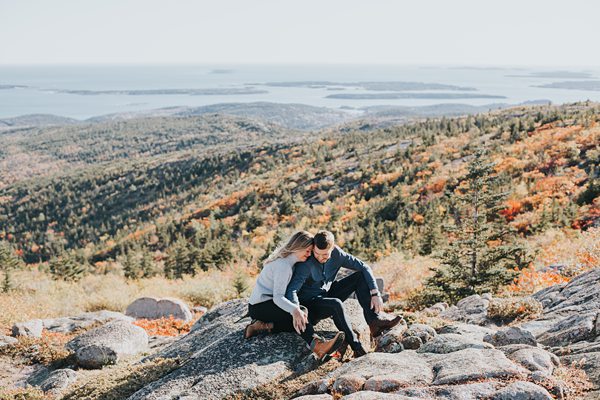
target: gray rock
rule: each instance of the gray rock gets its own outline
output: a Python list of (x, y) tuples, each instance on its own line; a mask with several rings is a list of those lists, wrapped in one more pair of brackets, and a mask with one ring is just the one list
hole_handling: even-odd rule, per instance
[(336, 379), (333, 385), (333, 390), (337, 393), (344, 395), (349, 394), (360, 391), (363, 387), (366, 381), (365, 377), (359, 375), (355, 375), (350, 374), (346, 375), (342, 375)]
[(411, 398), (428, 399), (426, 400), (435, 399), (464, 400), (473, 400), (486, 399), (498, 390), (499, 382), (484, 382), (482, 383), (476, 383), (457, 385), (448, 385), (434, 386), (426, 388), (420, 387), (410, 387), (401, 389), (396, 392), (395, 393), (407, 396)]
[(492, 334), (486, 335), (483, 340), (491, 344), (496, 347), (509, 345), (514, 344), (525, 344), (533, 346), (537, 346), (537, 342), (535, 338), (532, 333), (522, 328), (516, 327), (510, 327), (508, 328), (502, 329)]
[(126, 315), (135, 318), (154, 319), (167, 318), (171, 317), (183, 320), (187, 322), (192, 320), (193, 316), (188, 306), (182, 300), (174, 298), (163, 298), (143, 297), (137, 299), (126, 308)]
[(414, 350), (419, 349), (422, 345), (423, 343), (421, 339), (417, 336), (406, 336), (408, 337), (403, 338), (401, 343), (402, 349), (410, 350)]
[(487, 312), (490, 301), (488, 297), (485, 298), (478, 295), (473, 295), (459, 301), (456, 305), (449, 308), (439, 314), (439, 317), (456, 321), (461, 321), (481, 325), (488, 323)]
[(425, 343), (433, 338), (437, 334), (433, 328), (425, 324), (412, 324), (406, 331), (404, 334), (404, 337), (412, 336), (419, 337), (422, 343)]
[(589, 311), (584, 313), (574, 313), (556, 323), (538, 337), (538, 341), (543, 344), (550, 346), (562, 346), (589, 339), (594, 337), (595, 324), (598, 313), (597, 311)]
[(492, 400), (552, 400), (552, 397), (547, 390), (535, 384), (529, 382), (519, 381), (513, 383), (498, 391), (492, 396)]
[(34, 319), (26, 322), (16, 323), (12, 328), (12, 334), (14, 337), (23, 336), (30, 337), (41, 338), (43, 329), (43, 325), (42, 320), (38, 319)]
[(459, 334), (463, 336), (469, 337), (470, 339), (482, 341), (484, 337), (488, 334), (494, 333), (495, 330), (477, 325), (457, 322), (450, 325), (444, 326), (436, 331), (440, 334), (449, 334), (447, 333)]
[(384, 393), (373, 391), (361, 391), (342, 397), (341, 400), (410, 400), (415, 398), (405, 396), (398, 394), (388, 393)]
[(402, 319), (401, 323), (392, 328), (391, 330), (387, 331), (377, 338), (376, 339), (376, 351), (392, 353), (396, 353), (404, 350), (402, 343), (403, 336), (407, 328), (406, 322)]
[(493, 348), (491, 344), (482, 342), (478, 340), (474, 340), (468, 337), (457, 334), (439, 334), (431, 340), (420, 347), (417, 352), (420, 353), (433, 353), (444, 354), (462, 350), (466, 348), (476, 348), (478, 349)]
[(429, 315), (436, 316), (438, 315), (447, 309), (448, 309), (449, 305), (448, 304), (444, 302), (440, 302), (433, 305), (429, 307), (424, 309), (423, 312)]
[(478, 349), (469, 348), (447, 354), (430, 354), (431, 361), (436, 374), (433, 385), (454, 384), (480, 379), (522, 377), (526, 375), (528, 371), (509, 360), (501, 351), (494, 349)]
[(547, 389), (551, 395), (555, 396), (558, 399), (566, 399), (568, 394), (570, 393), (570, 389), (564, 381), (558, 380), (553, 377), (546, 374), (540, 371), (535, 371), (530, 374), (529, 378), (532, 382)]
[(67, 343), (66, 347), (74, 352), (78, 365), (87, 368), (101, 368), (102, 366), (116, 363), (124, 356), (137, 354), (148, 349), (148, 336), (145, 330), (128, 322), (122, 321), (114, 321), (107, 324), (87, 332), (79, 336)]
[(333, 399), (333, 397), (327, 394), (318, 394), (316, 395), (304, 395), (299, 397), (295, 397), (294, 400), (329, 400)]
[(389, 392), (408, 385), (425, 384), (430, 384), (433, 379), (433, 373), (431, 367), (427, 362), (425, 358), (412, 351), (405, 351), (397, 354), (379, 353), (371, 353), (357, 359), (355, 359), (343, 365), (328, 375), (329, 378), (338, 379), (345, 376), (360, 377), (365, 378), (364, 386), (364, 390)]
[(58, 396), (65, 391), (68, 386), (76, 381), (78, 376), (74, 370), (70, 369), (57, 369), (59, 370), (52, 371), (44, 381), (39, 385), (40, 389), (46, 393), (54, 396)]
[[(277, 382), (293, 374), (297, 366), (312, 358), (305, 342), (295, 333), (281, 333), (254, 337), (247, 340), (243, 338), (243, 330), (249, 320), (237, 321), (247, 312), (247, 300), (239, 299), (223, 303), (212, 309), (193, 325), (191, 332), (149, 358), (175, 358), (180, 357), (186, 361), (182, 366), (159, 379), (147, 385), (131, 396), (129, 400), (153, 400), (173, 398), (221, 399), (226, 396), (239, 392), (252, 389), (264, 384)], [(344, 304), (355, 330), (359, 332), (362, 340), (370, 342), (368, 325), (364, 321), (362, 310), (356, 300), (347, 300)], [(337, 331), (331, 319), (326, 319), (316, 326), (317, 332), (330, 337)]]
[(1, 335), (0, 336), (0, 348), (7, 346), (13, 345), (19, 342), (18, 341), (16, 338), (14, 338), (9, 336)]
[(333, 381), (332, 379), (326, 378), (327, 379), (322, 379), (315, 381), (310, 382), (302, 387), (302, 388), (298, 390), (297, 395), (310, 395), (323, 394), (327, 393), (332, 385)]
[(575, 362), (576, 362), (578, 366), (582, 368), (586, 373), (591, 382), (593, 382), (600, 389), (600, 352), (592, 352), (590, 353), (584, 353), (573, 355), (569, 355), (560, 357), (561, 362), (566, 365), (570, 365)]
[(118, 312), (102, 310), (101, 311), (84, 313), (76, 316), (47, 319), (42, 320), (44, 328), (50, 332), (69, 333), (82, 329), (87, 329), (96, 324), (105, 323), (118, 320), (129, 322), (133, 322), (134, 319)]
[(560, 366), (560, 362), (557, 356), (543, 349), (535, 347), (530, 347), (517, 350), (509, 354), (508, 358), (526, 368), (530, 371), (538, 371), (547, 375), (551, 375), (556, 367)]

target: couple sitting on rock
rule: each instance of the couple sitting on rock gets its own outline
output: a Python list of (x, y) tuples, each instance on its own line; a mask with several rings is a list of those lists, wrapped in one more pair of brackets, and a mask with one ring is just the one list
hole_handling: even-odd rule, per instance
[[(298, 231), (284, 245), (273, 252), (266, 261), (249, 300), (249, 314), (253, 320), (246, 328), (244, 334), (246, 339), (261, 333), (291, 332), (295, 330), (305, 341), (318, 358), (322, 360), (329, 358), (331, 354), (339, 350), (343, 354), (349, 344), (356, 358), (367, 354), (353, 329), (344, 308), (343, 303), (354, 291), (363, 310), (363, 314), (373, 337), (379, 336), (383, 331), (397, 325), (402, 319), (398, 316), (391, 320), (382, 319), (377, 315), (382, 311), (383, 302), (370, 267), (362, 261), (340, 249), (334, 242), (334, 235), (328, 231), (320, 231), (314, 236), (305, 231)], [(338, 331), (332, 340), (325, 340), (315, 334), (313, 326), (321, 320), (329, 317), (332, 318)], [(341, 267), (357, 271), (348, 276), (336, 281), (336, 277)]]

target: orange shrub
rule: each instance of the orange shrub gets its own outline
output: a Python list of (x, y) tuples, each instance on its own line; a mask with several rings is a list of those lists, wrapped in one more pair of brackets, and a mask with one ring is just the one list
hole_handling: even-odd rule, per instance
[(170, 316), (169, 318), (163, 318), (151, 320), (147, 319), (140, 319), (135, 321), (134, 324), (145, 329), (149, 336), (178, 336), (189, 332), (195, 320), (188, 322)]

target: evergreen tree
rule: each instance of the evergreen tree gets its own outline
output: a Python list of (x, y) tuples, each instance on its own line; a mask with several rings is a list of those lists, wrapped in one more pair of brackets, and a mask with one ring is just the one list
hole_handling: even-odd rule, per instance
[(71, 253), (64, 252), (52, 258), (49, 263), (49, 270), (55, 280), (61, 279), (67, 281), (77, 281), (82, 278), (86, 271), (85, 266), (77, 262), (75, 257)]
[(158, 269), (155, 261), (149, 249), (144, 246), (141, 250), (140, 268), (142, 275), (142, 277), (147, 278), (156, 276), (158, 273)]
[(488, 162), (485, 153), (478, 149), (468, 168), (468, 172), (456, 195), (457, 214), (453, 225), (445, 227), (452, 237), (441, 255), (442, 266), (434, 271), (434, 275), (426, 280), (425, 285), (424, 302), (429, 303), (437, 301), (455, 301), (475, 293), (495, 292), (502, 286), (511, 282), (515, 274), (514, 267), (522, 268), (529, 264), (524, 247), (515, 243), (510, 226), (504, 221), (499, 212), (503, 207), (501, 203), (507, 193), (501, 192), (497, 184), (498, 178), (493, 173), (493, 164)]
[(3, 273), (2, 292), (6, 293), (14, 289), (14, 284), (12, 280), (12, 272), (19, 267), (22, 263), (21, 259), (16, 256), (14, 249), (8, 242), (2, 241), (0, 243), (0, 269)]
[(135, 252), (129, 249), (122, 258), (121, 262), (125, 278), (130, 279), (137, 279), (142, 278), (143, 274), (140, 261), (139, 253)]
[(166, 258), (164, 272), (166, 277), (170, 279), (180, 279), (185, 274), (193, 273), (190, 261), (188, 244), (186, 239), (182, 236), (180, 236), (171, 247)]

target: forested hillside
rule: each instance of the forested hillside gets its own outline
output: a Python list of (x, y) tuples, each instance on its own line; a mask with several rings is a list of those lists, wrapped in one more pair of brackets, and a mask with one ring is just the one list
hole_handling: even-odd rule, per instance
[(74, 260), (88, 272), (106, 272), (116, 259), (133, 276), (161, 273), (171, 277), (224, 266), (238, 260), (255, 266), (289, 229), (329, 228), (346, 248), (372, 262), (399, 249), (409, 254), (430, 255), (453, 238), (447, 227), (459, 223), (460, 210), (456, 198), (464, 188), (467, 169), (477, 149), (485, 149), (483, 162), (492, 163), (495, 179), (492, 190), (506, 195), (497, 214), (515, 240), (555, 227), (585, 230), (597, 224), (600, 216), (598, 165), (600, 157), (600, 105), (589, 103), (575, 105), (523, 107), (460, 118), (431, 119), (374, 130), (358, 121), (335, 129), (303, 134), (250, 120), (214, 115), (201, 117), (151, 118), (94, 125), (41, 128), (4, 133), (0, 162), (0, 238), (13, 244), (27, 263), (50, 261), (50, 270), (66, 274)]

